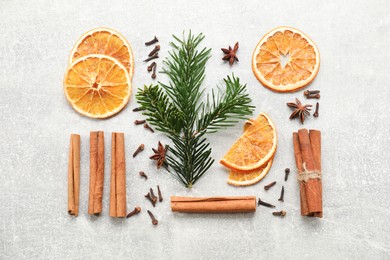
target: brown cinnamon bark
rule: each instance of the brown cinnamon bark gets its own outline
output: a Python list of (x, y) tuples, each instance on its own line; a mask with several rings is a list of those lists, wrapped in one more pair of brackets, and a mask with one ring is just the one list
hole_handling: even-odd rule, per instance
[(185, 197), (171, 196), (171, 210), (174, 212), (197, 213), (228, 213), (251, 212), (256, 212), (256, 196), (226, 197)]
[[(317, 130), (309, 130), (309, 134), (312, 151), (314, 159), (316, 163), (317, 170), (322, 171), (321, 162), (321, 132)], [(321, 212), (315, 212), (314, 215), (316, 217), (323, 217), (322, 206), (322, 179), (318, 180), (319, 184), (319, 191), (318, 198), (321, 210)]]
[(90, 178), (89, 195), (89, 199), (88, 214), (92, 214), (99, 215), (102, 211), (103, 186), (104, 184), (104, 132), (100, 131), (95, 132), (90, 132)]
[[(294, 152), (296, 164), (296, 166), (298, 170), (298, 174), (302, 173), (303, 171), (303, 166), (302, 155), (301, 153), (299, 140), (298, 133), (294, 132), (293, 134)], [(301, 182), (299, 182), (300, 188), (300, 195), (301, 215), (304, 216), (309, 215), (309, 211), (308, 210), (306, 194), (305, 189), (305, 183)]]
[[(307, 129), (300, 129), (297, 133), (293, 133), (294, 151), (298, 172), (301, 174), (306, 170), (310, 172), (314, 171), (319, 172), (321, 171), (321, 138), (320, 131), (311, 130), (312, 134), (309, 136)], [(315, 178), (311, 178), (306, 181), (300, 181), (301, 197), (301, 214), (305, 216), (309, 216), (322, 217), (322, 183), (321, 179)], [(299, 143), (299, 149), (297, 148)]]
[(78, 216), (79, 202), (80, 175), (80, 135), (75, 134), (71, 134), (70, 143), (69, 155), (68, 170), (68, 213), (71, 215)]
[(125, 158), (124, 137), (124, 133), (112, 133), (111, 173), (110, 198), (110, 217), (126, 217), (126, 175)]

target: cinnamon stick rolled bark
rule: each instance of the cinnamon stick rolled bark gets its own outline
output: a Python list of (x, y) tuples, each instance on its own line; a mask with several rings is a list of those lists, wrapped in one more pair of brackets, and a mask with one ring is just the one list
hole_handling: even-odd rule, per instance
[(126, 173), (124, 139), (124, 133), (112, 133), (111, 173), (110, 196), (110, 217), (126, 217)]
[(90, 132), (90, 176), (89, 197), (88, 214), (92, 214), (99, 215), (102, 211), (103, 186), (104, 184), (104, 132), (100, 131), (96, 132)]
[(298, 172), (298, 179), (300, 183), (301, 207), (301, 215), (306, 216), (322, 217), (322, 179), (321, 168), (321, 135), (320, 131), (314, 130), (310, 130), (310, 135), (307, 129), (300, 129), (297, 133), (293, 133), (294, 151)]
[(71, 215), (78, 216), (79, 202), (80, 175), (80, 135), (76, 134), (71, 134), (70, 143), (69, 155), (68, 170), (68, 213)]
[(251, 212), (256, 212), (256, 197), (254, 196), (223, 197), (185, 197), (171, 196), (171, 209), (173, 212), (196, 213), (228, 213)]

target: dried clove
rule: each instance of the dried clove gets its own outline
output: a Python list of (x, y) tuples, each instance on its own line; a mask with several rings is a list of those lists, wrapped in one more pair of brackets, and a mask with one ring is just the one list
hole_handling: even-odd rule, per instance
[(316, 103), (316, 108), (314, 114), (313, 115), (314, 117), (318, 117), (319, 115), (319, 102)]
[(275, 212), (273, 212), (271, 213), (275, 216), (279, 216), (284, 217), (286, 214), (287, 213), (283, 210)]
[(133, 157), (133, 158), (137, 156), (140, 152), (144, 150), (145, 147), (144, 144), (140, 144), (136, 151), (134, 152)]
[(156, 66), (156, 62), (152, 62), (147, 68), (147, 69), (148, 72), (152, 71), (153, 67)]
[(306, 90), (305, 92), (304, 90), (304, 95), (307, 96), (315, 94), (319, 94), (320, 92), (320, 90)]
[(135, 112), (142, 111), (146, 109), (142, 107), (138, 107), (136, 108), (135, 108), (131, 111)]
[(154, 59), (159, 58), (158, 53), (157, 53), (152, 56), (144, 60), (144, 62), (147, 62)]
[(152, 79), (155, 79), (156, 77), (156, 70), (157, 66), (156, 64), (153, 68), (153, 72), (151, 76)]
[(149, 46), (153, 44), (158, 42), (159, 41), (157, 37), (155, 35), (154, 38), (151, 40), (147, 42), (144, 43), (146, 44), (144, 45)]
[(134, 215), (138, 214), (141, 210), (141, 208), (139, 207), (135, 207), (134, 210), (129, 213), (128, 214), (126, 217), (127, 218), (129, 218), (133, 216)]
[(149, 129), (153, 134), (154, 132), (154, 130), (146, 123), (145, 122), (144, 127), (145, 129)]
[(265, 186), (264, 187), (265, 190), (268, 190), (277, 183), (276, 182), (275, 180), (274, 182), (272, 182), (269, 184)]
[(148, 57), (151, 57), (152, 56), (160, 50), (160, 45), (156, 45), (154, 49), (148, 54)]
[(146, 181), (148, 178), (148, 176), (142, 171), (140, 171), (139, 174), (140, 176), (145, 178)]
[(288, 179), (289, 173), (290, 173), (290, 169), (288, 168), (286, 168), (285, 171), (285, 181), (289, 180)]
[(279, 197), (278, 201), (284, 202), (284, 186), (282, 186), (280, 198)]
[(159, 185), (157, 185), (158, 194), (159, 202), (162, 202), (163, 200), (163, 199), (160, 189)]
[(147, 192), (149, 193), (145, 195), (145, 199), (146, 198), (152, 203), (153, 207), (155, 207), (155, 203), (152, 198), (150, 194), (150, 192)]
[(306, 96), (307, 99), (320, 99), (320, 94), (314, 94)]
[(138, 125), (146, 123), (146, 120), (136, 120), (135, 119), (134, 124)]
[(269, 203), (262, 201), (259, 197), (258, 201), (258, 205), (261, 205), (266, 207), (275, 208), (275, 206)]
[(154, 225), (157, 225), (158, 223), (158, 221), (154, 216), (151, 211), (147, 210), (149, 211), (147, 211), (152, 221), (153, 226)]
[(154, 204), (155, 205), (157, 201), (157, 195), (156, 197), (152, 188), (150, 188), (150, 195)]

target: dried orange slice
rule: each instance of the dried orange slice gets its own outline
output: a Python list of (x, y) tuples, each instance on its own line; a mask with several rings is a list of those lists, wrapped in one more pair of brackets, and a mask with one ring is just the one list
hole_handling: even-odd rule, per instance
[[(252, 63), (252, 70), (259, 81), (266, 87), (274, 91), (281, 92), (294, 92), (304, 87), (308, 84), (313, 81), (317, 74), (320, 66), (320, 57), (318, 49), (312, 40), (302, 32), (296, 29), (289, 27), (278, 27), (265, 35), (260, 41), (253, 52)], [(281, 64), (284, 59), (287, 60), (285, 65)]]
[(112, 29), (106, 28), (97, 28), (92, 30), (91, 30), (82, 35), (73, 48), (70, 54), (69, 60), (69, 64), (71, 64), (77, 59), (84, 56), (91, 54), (101, 54), (105, 55), (110, 56), (118, 60), (127, 70), (129, 74), (130, 79), (132, 79), (134, 68), (134, 60), (132, 50), (130, 45), (126, 39), (118, 32)]
[(91, 54), (80, 58), (74, 61), (68, 68), (65, 74), (64, 81), (64, 88), (65, 94), (69, 102), (76, 111), (86, 116), (94, 118), (107, 118), (119, 112), (127, 103), (131, 94), (131, 84), (129, 76), (125, 67), (120, 62), (113, 58), (105, 55), (95, 54)]
[(220, 162), (223, 165), (233, 170), (247, 171), (259, 168), (261, 166), (271, 159), (276, 150), (277, 144), (277, 137), (275, 128), (273, 123), (266, 113), (261, 113), (258, 118), (247, 122), (244, 127), (244, 133), (233, 145)]
[(238, 186), (247, 186), (255, 184), (264, 178), (268, 172), (272, 165), (274, 159), (270, 159), (270, 160), (260, 167), (256, 169), (249, 171), (243, 171), (231, 170), (228, 179), (227, 183), (231, 185)]

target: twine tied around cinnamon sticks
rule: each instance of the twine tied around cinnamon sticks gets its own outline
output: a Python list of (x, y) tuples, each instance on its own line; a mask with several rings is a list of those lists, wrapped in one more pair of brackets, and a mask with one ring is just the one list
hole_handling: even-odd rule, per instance
[(309, 171), (306, 167), (306, 163), (304, 162), (302, 166), (304, 170), (300, 172), (298, 172), (298, 176), (297, 177), (299, 182), (308, 182), (309, 179), (317, 179), (321, 180), (322, 178), (322, 174), (320, 170), (315, 170)]

